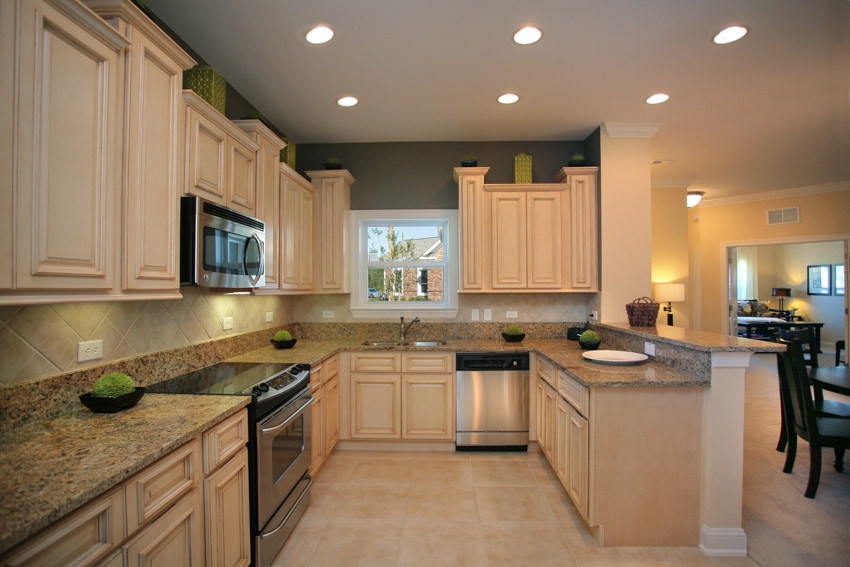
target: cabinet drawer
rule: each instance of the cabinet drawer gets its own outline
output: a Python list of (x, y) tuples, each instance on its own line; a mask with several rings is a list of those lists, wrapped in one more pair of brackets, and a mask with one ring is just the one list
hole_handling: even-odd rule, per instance
[(107, 556), (124, 538), (124, 506), (123, 491), (119, 489), (99, 498), (30, 539), (10, 553), (0, 558), (1, 565), (10, 566), (93, 565)]
[(203, 434), (204, 475), (213, 471), (235, 454), (245, 447), (248, 441), (247, 418), (247, 412), (243, 410)]
[(196, 488), (177, 503), (123, 546), (126, 552), (127, 567), (143, 567), (165, 565), (178, 565), (188, 567), (202, 567), (204, 563), (204, 527), (203, 498), (201, 488)]
[(158, 515), (183, 496), (199, 485), (201, 465), (201, 441), (196, 439), (169, 454), (131, 478), (125, 485), (125, 492), (128, 536), (132, 534), (142, 525)]
[(352, 353), (351, 358), (351, 372), (400, 372), (400, 365), (401, 355), (397, 353)]
[(451, 372), (451, 362), (452, 354), (447, 353), (443, 354), (413, 353), (404, 353), (402, 356), (402, 372)]
[(325, 368), (325, 375), (324, 382), (328, 382), (334, 377), (338, 375), (339, 359), (339, 355), (335, 355), (330, 358), (324, 361), (323, 364)]
[(558, 383), (554, 365), (540, 356), (537, 356), (537, 372), (538, 376), (551, 386), (558, 388)]
[(567, 401), (583, 416), (588, 417), (589, 399), (589, 392), (587, 388), (576, 381), (563, 371), (558, 370), (559, 384), (559, 394)]
[(324, 376), (325, 370), (323, 364), (317, 364), (311, 367), (310, 382), (312, 391), (315, 392), (316, 389), (320, 388), (324, 380)]

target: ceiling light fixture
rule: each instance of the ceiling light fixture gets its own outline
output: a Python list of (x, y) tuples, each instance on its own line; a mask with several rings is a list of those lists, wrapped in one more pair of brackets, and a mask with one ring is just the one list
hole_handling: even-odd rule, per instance
[(334, 31), (326, 26), (322, 25), (314, 28), (306, 34), (305, 39), (310, 43), (315, 45), (327, 43), (334, 37)]
[(731, 26), (724, 29), (715, 35), (713, 39), (714, 43), (720, 45), (732, 43), (744, 37), (748, 32), (748, 28), (741, 26)]
[(355, 105), (359, 102), (357, 98), (350, 96), (345, 96), (337, 100), (338, 105), (344, 107), (350, 107)]
[(521, 29), (514, 34), (513, 38), (516, 43), (522, 45), (527, 45), (535, 43), (540, 40), (542, 36), (542, 32), (537, 28), (529, 26)]
[(669, 95), (662, 93), (657, 93), (652, 95), (646, 99), (646, 103), (651, 104), (659, 104), (664, 102), (669, 99)]
[(700, 202), (702, 198), (705, 193), (704, 191), (688, 191), (686, 199), (687, 208), (691, 208), (695, 206)]
[(519, 99), (518, 95), (511, 93), (507, 93), (498, 97), (498, 102), (502, 104), (511, 104), (516, 103)]

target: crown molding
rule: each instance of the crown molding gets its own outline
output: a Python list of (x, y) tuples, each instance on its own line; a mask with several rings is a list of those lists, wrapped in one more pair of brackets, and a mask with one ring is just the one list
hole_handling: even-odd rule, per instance
[(850, 190), (850, 181), (839, 182), (801, 187), (774, 191), (762, 192), (717, 199), (703, 200), (698, 206), (703, 208), (720, 206), (776, 199), (825, 193), (837, 192)]
[(692, 184), (696, 181), (696, 178), (670, 178), (668, 179), (659, 179), (651, 181), (651, 188), (666, 189), (689, 189)]
[(663, 123), (622, 122), (604, 122), (601, 127), (609, 138), (650, 138), (659, 130)]

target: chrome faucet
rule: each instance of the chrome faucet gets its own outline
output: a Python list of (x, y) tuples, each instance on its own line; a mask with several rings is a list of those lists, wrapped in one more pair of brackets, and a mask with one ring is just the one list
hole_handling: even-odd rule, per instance
[(403, 315), (400, 319), (400, 340), (405, 340), (406, 334), (412, 325), (416, 323), (420, 322), (420, 318), (417, 316), (405, 326)]

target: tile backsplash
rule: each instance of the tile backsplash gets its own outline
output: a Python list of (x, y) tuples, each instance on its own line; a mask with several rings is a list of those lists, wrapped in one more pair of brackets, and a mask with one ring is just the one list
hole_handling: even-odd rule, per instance
[[(185, 287), (181, 289), (181, 300), (77, 303), (0, 307), (0, 386), (10, 386), (117, 360), (278, 326), (292, 321), (292, 298), (287, 296), (261, 296), (216, 294), (201, 288)], [(77, 362), (78, 342), (103, 339), (104, 358), (81, 363)], [(222, 317), (233, 317), (233, 329), (225, 332), (222, 328)], [(265, 322), (265, 312), (273, 312), (273, 322)]]

